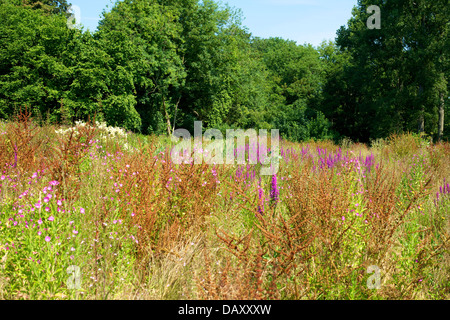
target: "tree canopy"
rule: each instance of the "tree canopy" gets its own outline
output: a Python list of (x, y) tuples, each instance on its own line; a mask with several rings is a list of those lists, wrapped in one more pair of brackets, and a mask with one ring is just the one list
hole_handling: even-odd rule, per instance
[[(446, 0), (359, 0), (348, 23), (337, 30), (336, 42), (325, 42), (317, 48), (277, 37), (266, 39), (255, 37), (242, 24), (242, 13), (237, 9), (221, 5), (211, 0), (118, 0), (109, 12), (104, 12), (96, 33), (67, 27), (70, 3), (65, 0), (0, 0), (0, 117), (7, 118), (19, 108), (28, 105), (34, 113), (55, 122), (67, 118), (73, 121), (86, 118), (95, 114), (112, 125), (143, 133), (170, 134), (177, 128), (192, 130), (195, 120), (203, 120), (205, 129), (250, 128), (278, 128), (284, 138), (296, 141), (331, 138), (337, 140), (345, 137), (364, 142), (400, 131), (423, 132), (438, 139), (448, 138), (450, 121), (443, 116), (449, 108), (449, 7)], [(381, 27), (368, 28), (367, 21), (372, 14), (366, 10), (371, 4), (381, 8)]]

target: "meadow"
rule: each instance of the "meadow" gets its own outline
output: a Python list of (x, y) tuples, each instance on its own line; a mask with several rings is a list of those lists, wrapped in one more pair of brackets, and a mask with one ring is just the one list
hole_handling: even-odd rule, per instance
[(216, 299), (284, 299), (450, 299), (450, 144), (446, 142), (433, 144), (413, 134), (398, 134), (372, 142), (370, 146), (344, 140), (338, 146), (330, 141), (280, 142), (280, 169), (275, 176), (259, 176), (261, 165), (216, 165), (174, 164), (169, 156), (173, 142), (166, 137), (138, 135), (98, 123), (77, 122), (75, 126), (40, 125), (25, 112), (18, 115), (14, 121), (0, 122), (0, 299)]

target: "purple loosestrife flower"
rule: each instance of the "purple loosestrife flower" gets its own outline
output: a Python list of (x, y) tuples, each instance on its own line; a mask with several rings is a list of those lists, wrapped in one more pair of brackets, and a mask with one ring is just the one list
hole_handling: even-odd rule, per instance
[(258, 190), (259, 194), (259, 198), (258, 213), (262, 215), (264, 212), (264, 203), (263, 190), (261, 184), (261, 177), (259, 180), (259, 185)]
[(438, 207), (440, 203), (447, 200), (450, 195), (450, 184), (446, 184), (446, 180), (444, 177), (444, 183), (441, 187), (440, 185), (438, 192), (436, 194), (436, 199), (434, 199), (434, 203), (436, 207)]
[(276, 205), (278, 203), (279, 197), (279, 192), (277, 182), (277, 178), (276, 174), (272, 176), (271, 188), (270, 192), (270, 196), (272, 203), (272, 205)]

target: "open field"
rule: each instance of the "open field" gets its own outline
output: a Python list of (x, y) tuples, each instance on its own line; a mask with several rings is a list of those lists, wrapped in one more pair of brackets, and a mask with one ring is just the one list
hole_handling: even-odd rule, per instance
[(432, 145), (411, 134), (393, 135), (389, 139), (374, 141), (370, 147), (348, 142), (339, 146), (327, 141), (300, 143), (281, 142), (280, 170), (276, 176), (259, 176), (260, 165), (174, 165), (169, 155), (171, 143), (167, 138), (129, 134), (120, 129), (80, 124), (73, 130), (47, 125), (40, 128), (23, 113), (16, 121), (0, 124), (0, 299), (450, 299), (450, 143)]

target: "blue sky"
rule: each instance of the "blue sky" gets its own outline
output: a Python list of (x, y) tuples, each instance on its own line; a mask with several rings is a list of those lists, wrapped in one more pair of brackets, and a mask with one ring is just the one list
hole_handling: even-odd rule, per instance
[[(227, 3), (232, 7), (241, 8), (243, 15), (243, 25), (248, 28), (252, 35), (264, 38), (273, 37), (279, 37), (295, 41), (299, 44), (309, 43), (315, 46), (319, 45), (323, 40), (334, 40), (336, 34), (336, 30), (341, 26), (346, 24), (351, 15), (352, 8), (357, 4), (357, 0), (222, 0), (221, 3)], [(107, 5), (111, 8), (115, 2), (114, 0), (68, 0), (74, 5), (80, 7), (81, 24), (92, 31), (96, 29), (99, 20), (103, 9), (107, 10)]]

